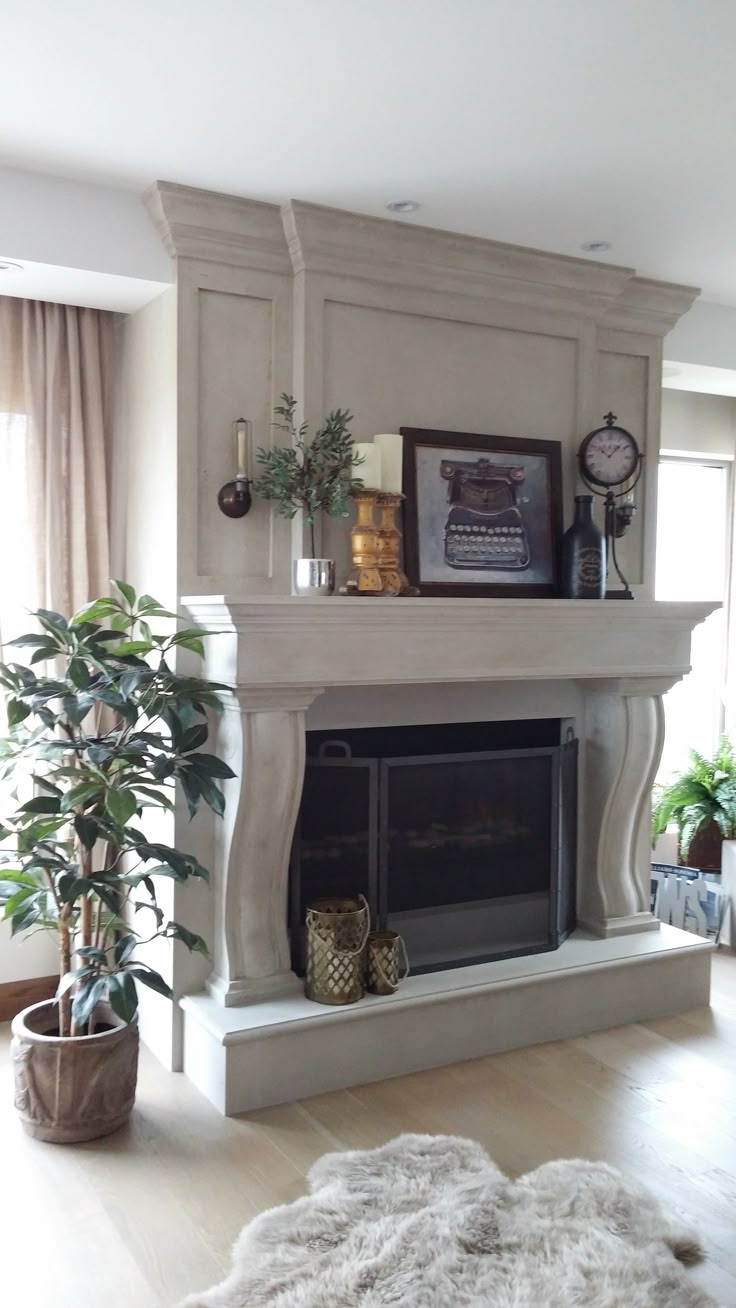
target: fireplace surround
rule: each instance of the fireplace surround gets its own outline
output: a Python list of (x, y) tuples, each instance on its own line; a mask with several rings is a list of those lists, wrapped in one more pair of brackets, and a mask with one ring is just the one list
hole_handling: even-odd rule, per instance
[[(626, 605), (564, 600), (361, 599), (205, 596), (184, 600), (193, 621), (219, 635), (208, 642), (208, 673), (234, 688), (221, 723), (219, 748), (238, 776), (227, 784), (227, 812), (213, 832), (209, 861), (214, 870), (213, 970), (204, 992), (184, 996), (184, 1071), (221, 1110), (229, 1113), (415, 1069), (693, 1007), (708, 1001), (710, 945), (659, 923), (649, 909), (649, 797), (660, 754), (663, 728), (661, 695), (689, 669), (690, 632), (714, 606), (643, 601)], [(356, 724), (344, 702), (359, 706), (362, 692), (380, 718), (389, 703), (415, 704), (419, 721), (436, 722), (438, 705), (451, 705), (464, 687), (473, 705), (486, 693), (500, 706), (497, 718), (560, 717), (560, 696), (573, 705), (580, 743), (578, 926), (557, 950), (410, 977), (397, 995), (367, 998), (344, 1009), (325, 1008), (306, 1000), (291, 963), (287, 906), (289, 861), (305, 771), (306, 719), (328, 729)]]

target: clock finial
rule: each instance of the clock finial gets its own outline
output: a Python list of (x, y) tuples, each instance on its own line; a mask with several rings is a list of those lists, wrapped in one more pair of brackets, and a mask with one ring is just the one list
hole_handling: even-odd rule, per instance
[(604, 416), (604, 420), (609, 427), (613, 426), (613, 425), (617, 420), (617, 416), (611, 410)]

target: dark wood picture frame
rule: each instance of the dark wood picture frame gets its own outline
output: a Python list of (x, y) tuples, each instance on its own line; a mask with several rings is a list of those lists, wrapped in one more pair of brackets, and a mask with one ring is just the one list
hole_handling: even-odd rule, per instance
[[(400, 427), (403, 438), (404, 536), (404, 565), (409, 581), (425, 596), (484, 597), (553, 597), (559, 594), (558, 555), (563, 525), (561, 442), (535, 439), (520, 439), (480, 434)], [(457, 581), (452, 574), (439, 580), (422, 577), (422, 516), (418, 496), (417, 451), (424, 447), (457, 451), (461, 462), (462, 451), (476, 453), (478, 457), (501, 455), (512, 479), (515, 475), (511, 469), (514, 457), (535, 456), (546, 461), (545, 522), (540, 526), (538, 515), (534, 520), (537, 538), (544, 552), (544, 569), (550, 580), (523, 582), (523, 570), (499, 569), (487, 566), (473, 570), (476, 578), (463, 582), (463, 565), (445, 565), (449, 575), (457, 570)], [(480, 570), (494, 577), (494, 581), (476, 580)], [(450, 466), (445, 460), (446, 469), (441, 475), (450, 482)], [(515, 528), (520, 538), (523, 529)], [(522, 547), (514, 542), (517, 553)], [(526, 509), (528, 516), (534, 509)]]

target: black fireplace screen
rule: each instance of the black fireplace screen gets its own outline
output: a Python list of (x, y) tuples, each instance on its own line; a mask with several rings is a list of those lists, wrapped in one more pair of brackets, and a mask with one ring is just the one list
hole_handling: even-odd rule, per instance
[[(398, 930), (405, 939), (413, 971), (427, 971), (555, 948), (574, 926), (575, 818), (577, 803), (577, 743), (572, 736), (560, 745), (560, 722), (556, 722), (557, 744), (548, 743), (551, 725), (545, 721), (540, 744), (525, 747), (428, 752), (433, 739), (442, 744), (480, 743), (479, 726), (491, 727), (490, 738), (499, 738), (498, 724), (475, 724), (463, 732), (461, 723), (449, 739), (447, 728), (406, 728), (405, 742), (423, 752), (400, 754), (402, 729), (349, 731), (310, 741), (302, 803), (293, 847), (290, 886), (290, 921), (294, 967), (303, 973), (303, 924), (307, 904), (321, 897), (363, 894), (369, 902), (373, 923)], [(366, 756), (367, 749), (383, 747), (384, 756)]]

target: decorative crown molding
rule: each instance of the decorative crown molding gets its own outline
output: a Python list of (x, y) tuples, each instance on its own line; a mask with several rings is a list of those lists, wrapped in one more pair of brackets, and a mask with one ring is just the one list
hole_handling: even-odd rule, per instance
[(235, 196), (196, 189), (158, 180), (145, 192), (144, 201), (167, 250), (172, 256), (203, 259), (235, 266), (291, 274), (291, 265), (278, 206)]
[(465, 235), (376, 218), (292, 200), (282, 207), (284, 230), (295, 273), (316, 272), (444, 292), (492, 298), (539, 308), (568, 309), (578, 315), (600, 319), (609, 304), (616, 300), (635, 273), (629, 268), (566, 256)]
[(335, 209), (294, 200), (280, 207), (244, 198), (158, 181), (146, 192), (145, 203), (168, 252), (175, 257), (199, 258), (233, 266), (290, 274), (324, 274), (427, 291), (465, 295), (573, 315), (610, 327), (661, 336), (670, 330), (699, 294), (696, 289), (637, 276), (633, 269)]
[(620, 298), (609, 306), (603, 322), (606, 327), (638, 331), (646, 334), (665, 335), (690, 308), (700, 293), (697, 288), (636, 276), (627, 283)]

